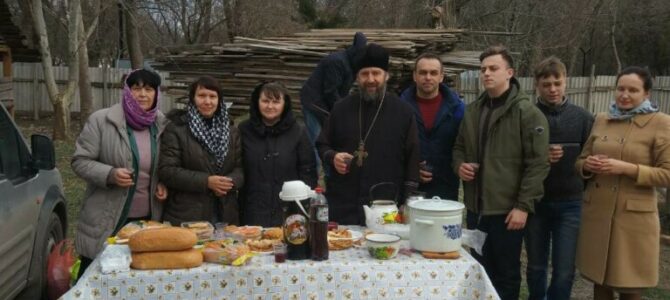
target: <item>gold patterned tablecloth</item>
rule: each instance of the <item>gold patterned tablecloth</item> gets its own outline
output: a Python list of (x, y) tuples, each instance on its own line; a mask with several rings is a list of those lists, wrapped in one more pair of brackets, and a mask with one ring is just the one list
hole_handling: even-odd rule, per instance
[(254, 256), (246, 266), (235, 267), (206, 263), (197, 268), (178, 270), (134, 271), (104, 275), (100, 272), (99, 261), (95, 260), (80, 280), (62, 299), (227, 299), (233, 300), (280, 299), (296, 300), (339, 299), (480, 299), (490, 300), (499, 299), (482, 266), (462, 248), (461, 258), (453, 260), (429, 260), (416, 253), (409, 256), (400, 254), (395, 258), (387, 261), (375, 260), (362, 247), (340, 251), (331, 251), (329, 261), (315, 262), (310, 260), (292, 261), (280, 264), (274, 263), (274, 257), (270, 255)]

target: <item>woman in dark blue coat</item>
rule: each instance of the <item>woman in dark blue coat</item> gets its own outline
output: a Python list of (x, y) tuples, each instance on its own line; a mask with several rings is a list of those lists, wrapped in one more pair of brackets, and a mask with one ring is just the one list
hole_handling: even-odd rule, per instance
[(293, 180), (301, 180), (313, 188), (317, 183), (316, 163), (312, 146), (304, 127), (296, 121), (291, 110), (291, 99), (286, 89), (281, 84), (272, 82), (258, 85), (252, 93), (250, 101), (250, 118), (239, 125), (242, 138), (243, 160), (246, 184), (243, 193), (243, 223), (250, 225), (257, 225), (268, 227), (281, 225), (283, 221), (283, 202), (278, 195), (281, 190), (283, 182)]

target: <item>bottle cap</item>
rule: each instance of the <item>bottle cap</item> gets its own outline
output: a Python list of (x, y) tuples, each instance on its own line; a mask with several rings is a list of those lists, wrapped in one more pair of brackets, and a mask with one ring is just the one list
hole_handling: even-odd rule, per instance
[(314, 191), (316, 193), (323, 193), (323, 188), (322, 188), (319, 186), (317, 186)]

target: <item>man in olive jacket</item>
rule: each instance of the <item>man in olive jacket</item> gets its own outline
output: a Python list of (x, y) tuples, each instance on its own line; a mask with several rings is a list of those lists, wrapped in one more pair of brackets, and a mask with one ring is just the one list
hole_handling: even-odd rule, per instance
[(481, 230), (487, 233), (482, 256), (472, 253), (485, 268), (501, 299), (519, 299), (520, 277), (520, 255), (527, 216), (534, 211), (533, 203), (543, 197), (543, 182), (549, 171), (548, 152), (549, 131), (546, 118), (522, 91), (518, 82), (513, 76), (512, 58), (503, 46), (494, 46), (485, 50), (480, 56), (480, 79), (486, 90), (476, 101), (468, 105), (454, 146), (453, 167), (463, 182), (468, 228)]

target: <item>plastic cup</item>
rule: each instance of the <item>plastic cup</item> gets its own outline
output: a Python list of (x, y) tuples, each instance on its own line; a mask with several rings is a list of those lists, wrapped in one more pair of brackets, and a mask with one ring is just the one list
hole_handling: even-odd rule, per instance
[(224, 229), (228, 224), (224, 222), (217, 222), (218, 223), (215, 223), (214, 240), (221, 240), (225, 238), (225, 233)]
[(426, 197), (426, 193), (421, 191), (415, 190), (410, 193), (409, 198), (420, 199), (422, 199)]
[(594, 156), (599, 160), (604, 160), (610, 158), (606, 155), (602, 154), (598, 154)]
[(433, 171), (433, 166), (425, 161), (422, 161), (419, 166), (421, 170), (432, 173)]
[(350, 170), (351, 164), (353, 160), (352, 158), (345, 158), (343, 159), (346, 164), (346, 170)]
[(275, 263), (284, 263), (286, 259), (287, 252), (287, 248), (285, 244), (283, 243), (279, 243), (274, 245), (273, 246), (273, 256), (274, 254)]
[[(562, 154), (563, 146), (560, 144), (550, 144), (549, 146), (550, 156), (549, 161), (552, 163), (559, 161), (562, 156)], [(557, 158), (551, 156), (561, 155)]]

